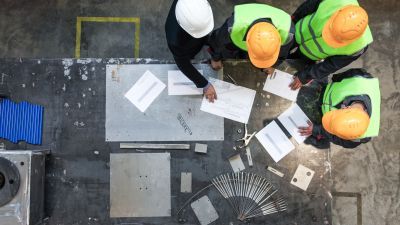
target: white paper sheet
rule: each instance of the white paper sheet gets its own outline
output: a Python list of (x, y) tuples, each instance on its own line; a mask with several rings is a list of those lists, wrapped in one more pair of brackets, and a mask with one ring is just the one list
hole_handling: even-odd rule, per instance
[(264, 86), (263, 90), (279, 96), (292, 101), (296, 101), (297, 96), (299, 91), (299, 89), (298, 89), (294, 91), (290, 89), (289, 85), (292, 83), (293, 79), (293, 75), (290, 74), (276, 69), (272, 75), (268, 75)]
[[(197, 88), (193, 82), (188, 78), (179, 70), (170, 70), (172, 71), (168, 71), (168, 94), (171, 95), (202, 95), (203, 93), (203, 89), (201, 88)], [(199, 70), (200, 73), (203, 74), (203, 70)]]
[(251, 112), (256, 92), (254, 90), (239, 86), (226, 82), (216, 79), (210, 78), (210, 81), (213, 85), (216, 91), (217, 95), (217, 100), (214, 101), (214, 103), (210, 103), (204, 96), (200, 110), (223, 117), (229, 119), (243, 123), (247, 123)]
[(154, 74), (147, 70), (124, 96), (130, 101), (143, 113), (150, 105), (159, 95), (163, 91), (166, 86), (163, 82), (158, 79)]
[(285, 128), (299, 144), (303, 143), (306, 138), (305, 136), (301, 136), (299, 132), (298, 133), (299, 127), (308, 127), (307, 121), (309, 120), (309, 119), (301, 109), (295, 102), (291, 107), (281, 114), (278, 118), (279, 120)]
[(266, 150), (271, 156), (276, 163), (280, 160), (295, 148), (295, 147), (276, 123), (277, 122), (273, 121), (256, 134), (257, 138)]

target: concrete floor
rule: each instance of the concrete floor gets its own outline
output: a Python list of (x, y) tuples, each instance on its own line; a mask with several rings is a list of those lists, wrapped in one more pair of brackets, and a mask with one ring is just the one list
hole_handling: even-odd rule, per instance
[[(380, 78), (382, 95), (381, 132), (379, 137), (355, 150), (344, 150), (338, 147), (331, 148), (330, 155), (333, 181), (332, 192), (343, 192), (360, 193), (362, 197), (362, 224), (373, 225), (396, 225), (400, 223), (400, 180), (400, 153), (396, 142), (400, 137), (399, 123), (400, 119), (400, 87), (398, 74), (400, 70), (399, 50), (400, 42), (399, 38), (400, 30), (397, 14), (400, 9), (400, 3), (395, 0), (360, 1), (369, 13), (370, 19), (370, 24), (374, 37), (374, 42), (364, 56), (353, 65), (365, 68), (372, 74)], [(47, 1), (43, 0), (23, 1), (4, 0), (0, 12), (0, 58), (74, 58), (76, 19), (79, 16), (141, 17), (140, 38), (140, 57), (146, 58), (171, 59), (164, 37), (164, 21), (172, 1), (160, 1), (154, 0), (140, 1), (114, 0), (116, 1), (93, 0), (69, 1), (65, 0)], [(129, 27), (119, 24), (112, 26), (105, 24), (93, 25), (83, 25), (82, 48), (82, 57), (133, 57), (133, 30)], [(354, 198), (344, 197), (334, 197), (333, 220), (334, 225), (346, 225), (357, 224), (355, 219)], [(211, 1), (215, 14), (216, 26), (219, 26), (232, 11), (232, 5), (248, 1), (219, 0)], [(271, 4), (292, 13), (302, 1), (275, 0), (273, 1), (257, 1)], [(122, 34), (129, 38), (121, 38)]]

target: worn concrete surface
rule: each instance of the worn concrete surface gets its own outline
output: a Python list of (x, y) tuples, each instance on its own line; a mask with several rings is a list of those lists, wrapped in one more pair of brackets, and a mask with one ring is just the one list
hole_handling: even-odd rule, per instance
[[(360, 3), (369, 11), (370, 24), (375, 40), (365, 55), (354, 64), (364, 67), (372, 74), (380, 78), (381, 82), (382, 95), (381, 134), (371, 142), (362, 146), (355, 150), (344, 150), (335, 146), (330, 152), (333, 182), (332, 190), (347, 192), (357, 192), (362, 194), (363, 200), (363, 224), (372, 225), (394, 225), (400, 223), (399, 181), (400, 171), (399, 163), (400, 153), (396, 142), (400, 139), (398, 122), (400, 118), (399, 110), (400, 106), (399, 77), (399, 33), (398, 12), (400, 8), (399, 2), (395, 0), (364, 0)], [(3, 0), (0, 9), (0, 57), (7, 58), (17, 57), (52, 58), (74, 57), (75, 43), (75, 25), (77, 16), (108, 16), (141, 17), (141, 27), (140, 56), (163, 59), (171, 58), (164, 39), (163, 26), (171, 1), (151, 0), (141, 1), (115, 0), (117, 1), (91, 0), (72, 1), (62, 0), (48, 1), (42, 0), (26, 1)], [(82, 52), (88, 57), (132, 57), (131, 45), (113, 33), (108, 35), (105, 29), (93, 25), (93, 29), (83, 27), (83, 32), (97, 32), (97, 36), (87, 33), (87, 45), (82, 46)], [(233, 4), (251, 1), (216, 0), (211, 2), (215, 12), (216, 27), (231, 13)], [(346, 218), (351, 218), (353, 210), (341, 210), (351, 203), (339, 202), (335, 206), (337, 219), (333, 218), (335, 225), (347, 225), (353, 222), (346, 222)], [(279, 7), (291, 13), (300, 4), (301, 0), (291, 1), (287, 0), (281, 1), (255, 1), (268, 3)], [(83, 161), (73, 163), (84, 171), (85, 165), (90, 165), (101, 168), (106, 165), (97, 165)], [(131, 30), (127, 31), (124, 27), (115, 28), (115, 33), (130, 34)]]
[[(144, 150), (120, 149), (118, 142), (105, 142), (105, 120), (106, 64), (115, 64), (155, 63), (154, 61), (129, 59), (85, 59), (81, 60), (61, 59), (57, 60), (39, 59), (0, 59), (0, 70), (9, 76), (8, 83), (13, 91), (11, 99), (17, 101), (25, 100), (45, 107), (43, 141), (41, 146), (24, 145), (23, 143), (15, 144), (5, 141), (7, 149), (25, 149), (52, 148), (52, 153), (47, 162), (46, 179), (46, 214), (49, 218), (46, 224), (99, 224), (176, 225), (178, 217), (186, 220), (188, 224), (196, 224), (196, 219), (192, 211), (186, 206), (178, 216), (178, 211), (192, 194), (180, 193), (180, 173), (186, 170), (193, 173), (193, 194), (209, 184), (211, 179), (223, 173), (233, 172), (227, 159), (233, 155), (240, 154), (246, 166), (246, 172), (252, 172), (266, 177), (274, 187), (279, 188), (278, 193), (286, 199), (288, 208), (285, 212), (252, 219), (246, 222), (237, 221), (233, 211), (226, 200), (220, 197), (219, 193), (213, 187), (200, 194), (207, 194), (219, 212), (220, 217), (215, 224), (258, 224), (283, 225), (296, 223), (303, 225), (318, 225), (322, 223), (331, 224), (331, 202), (330, 191), (331, 177), (325, 165), (328, 155), (326, 151), (319, 151), (308, 148), (298, 148), (276, 164), (265, 151), (258, 141), (254, 139), (249, 144), (253, 158), (254, 167), (248, 168), (244, 149), (234, 151), (235, 141), (243, 136), (243, 132), (237, 133), (238, 129), (244, 130), (244, 124), (229, 120), (224, 121), (224, 140), (203, 142), (208, 144), (208, 152), (205, 156), (197, 154), (193, 151), (171, 151), (171, 191), (172, 216), (161, 218), (110, 218), (109, 212), (110, 206), (110, 153), (123, 153), (142, 152)], [(291, 102), (276, 96), (268, 95), (261, 90), (266, 76), (246, 62), (225, 66), (226, 71), (243, 86), (257, 90), (257, 94), (248, 127), (250, 133), (259, 130), (283, 111), (290, 106)], [(317, 172), (306, 192), (289, 184), (298, 164), (302, 164)], [(287, 174), (283, 179), (265, 170), (267, 164)], [(186, 104), (183, 113), (193, 112), (193, 107), (199, 109), (200, 105)], [(180, 123), (177, 119), (170, 123)], [(247, 74), (251, 79), (242, 75)], [(271, 105), (266, 107), (267, 102)]]

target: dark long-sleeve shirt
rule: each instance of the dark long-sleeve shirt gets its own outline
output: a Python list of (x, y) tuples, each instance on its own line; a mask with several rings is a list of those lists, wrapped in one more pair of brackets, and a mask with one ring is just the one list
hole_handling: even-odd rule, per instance
[(175, 0), (172, 5), (169, 12), (165, 25), (165, 30), (168, 46), (173, 55), (175, 61), (179, 69), (199, 88), (204, 88), (208, 83), (207, 79), (202, 75), (199, 72), (192, 64), (191, 61), (207, 42), (208, 36), (201, 38), (195, 38), (193, 37), (181, 28), (176, 19), (175, 10), (177, 0)]
[[(230, 16), (221, 27), (213, 31), (211, 34), (208, 42), (210, 47), (210, 53), (213, 60), (217, 61), (225, 59), (243, 59), (248, 58), (248, 54), (234, 44), (230, 37), (232, 29), (234, 22), (234, 15)], [(294, 25), (292, 24), (288, 39), (285, 44), (281, 46), (279, 56), (277, 61), (274, 66), (278, 66), (282, 61), (286, 59), (294, 42), (294, 31), (295, 33)]]
[[(312, 64), (308, 66), (303, 70), (299, 71), (295, 74), (303, 84), (307, 83), (312, 79), (321, 80), (329, 75), (346, 66), (356, 60), (367, 50), (368, 46), (363, 49), (350, 56), (344, 55), (337, 55), (328, 57), (321, 62), (316, 64)], [(292, 17), (293, 22), (296, 23), (303, 18), (317, 11), (318, 7), (322, 0), (307, 0), (301, 4), (293, 14)]]
[[(345, 140), (338, 137), (329, 133), (325, 130), (321, 124), (314, 124), (312, 134), (312, 136), (318, 140), (325, 139), (329, 140), (331, 142), (341, 146), (345, 148), (354, 148), (361, 144), (361, 143), (365, 143), (371, 140), (371, 138), (366, 138), (355, 140)], [(369, 116), (371, 116), (372, 111), (372, 107), (370, 98), (366, 95), (360, 95), (358, 96), (348, 96), (345, 100), (335, 107), (337, 108), (341, 108), (341, 106), (348, 106), (355, 102), (360, 102), (364, 105)], [(332, 80), (334, 82), (339, 82), (344, 79), (359, 76), (366, 78), (374, 78), (368, 73), (362, 69), (350, 69), (345, 72), (338, 74), (333, 75)]]

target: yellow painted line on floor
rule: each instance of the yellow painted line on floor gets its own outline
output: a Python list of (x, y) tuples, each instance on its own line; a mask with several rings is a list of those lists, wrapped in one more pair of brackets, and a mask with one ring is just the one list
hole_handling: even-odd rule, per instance
[(83, 22), (108, 22), (127, 23), (134, 23), (135, 25), (134, 50), (134, 56), (135, 58), (139, 58), (140, 40), (140, 18), (138, 17), (77, 17), (76, 28), (76, 39), (75, 54), (75, 58), (80, 58), (81, 41), (82, 23)]

